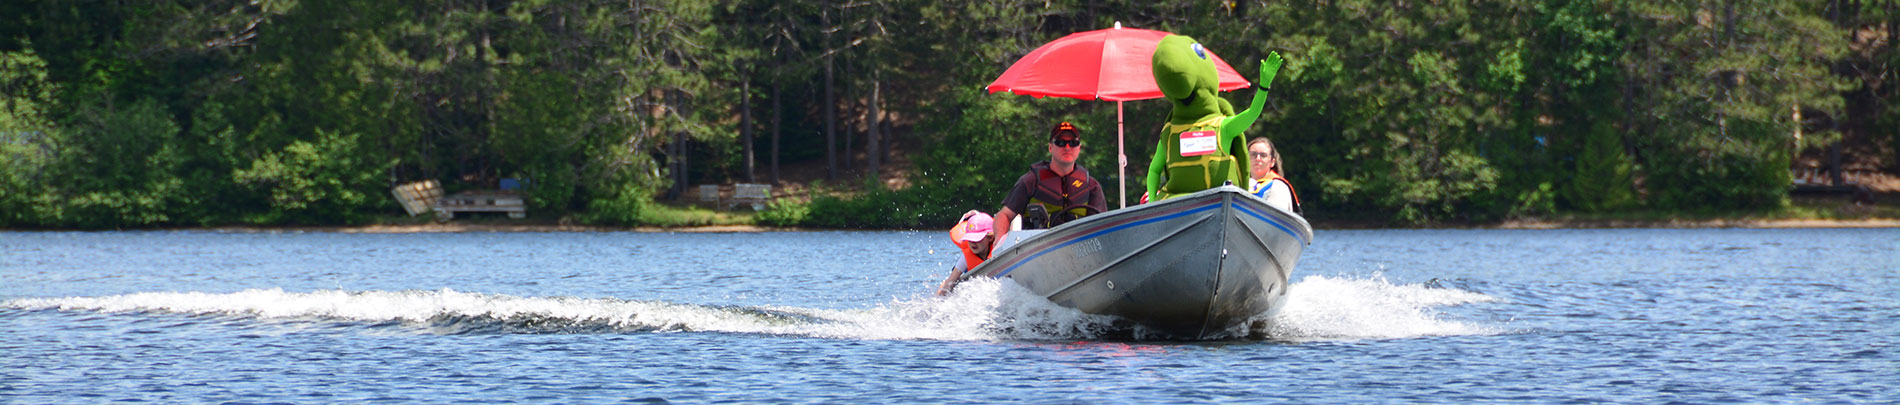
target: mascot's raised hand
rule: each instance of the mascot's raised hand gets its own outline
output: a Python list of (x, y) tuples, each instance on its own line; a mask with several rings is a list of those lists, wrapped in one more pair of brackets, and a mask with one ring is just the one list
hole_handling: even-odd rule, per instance
[[(1255, 85), (1255, 95), (1249, 108), (1235, 115), (1222, 124), (1220, 132), (1224, 136), (1239, 137), (1241, 144), (1245, 146), (1244, 132), (1250, 128), (1264, 108), (1266, 93), (1284, 61), (1277, 52), (1270, 52), (1269, 56), (1260, 63), (1260, 82)], [(1238, 159), (1242, 162), (1241, 169), (1241, 174), (1250, 173), (1249, 168), (1251, 160), (1245, 156), (1245, 147), (1236, 149), (1240, 155)], [(1246, 183), (1236, 181), (1237, 185)]]
[(1284, 61), (1280, 54), (1271, 51), (1268, 57), (1261, 61), (1259, 76), (1260, 81), (1256, 86), (1261, 90), (1265, 90), (1270, 88), (1271, 84)]
[(1236, 113), (1227, 101), (1218, 97), (1219, 78), (1211, 54), (1200, 44), (1190, 37), (1171, 35), (1160, 40), (1152, 60), (1155, 79), (1163, 94), (1173, 104), (1146, 178), (1147, 197), (1153, 201), (1213, 188), (1228, 182), (1237, 185), (1245, 185), (1250, 162), (1246, 157), (1244, 132), (1251, 126), (1264, 107), (1266, 92), (1283, 61), (1276, 51), (1261, 62), (1260, 81), (1250, 108)]

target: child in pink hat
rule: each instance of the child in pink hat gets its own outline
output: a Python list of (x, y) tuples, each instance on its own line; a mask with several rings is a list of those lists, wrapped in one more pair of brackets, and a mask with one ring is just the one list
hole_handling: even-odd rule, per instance
[(979, 211), (972, 210), (964, 214), (957, 224), (950, 231), (951, 241), (962, 251), (963, 259), (955, 264), (950, 275), (940, 286), (935, 295), (946, 295), (954, 288), (964, 273), (980, 264), (990, 256), (993, 241), (992, 232), (994, 221), (991, 216)]

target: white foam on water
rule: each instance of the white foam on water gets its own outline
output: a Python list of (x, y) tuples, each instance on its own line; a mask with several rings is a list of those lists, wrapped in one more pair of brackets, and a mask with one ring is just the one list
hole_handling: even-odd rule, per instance
[[(3, 306), (16, 309), (109, 312), (161, 312), (193, 315), (245, 317), (269, 320), (329, 320), (377, 323), (399, 322), (450, 334), (482, 324), (508, 324), (514, 331), (559, 332), (579, 324), (583, 330), (698, 331), (777, 334), (860, 339), (938, 339), (961, 340), (1085, 337), (1090, 329), (1111, 320), (1054, 305), (1011, 283), (986, 280), (967, 281), (951, 296), (895, 300), (870, 309), (834, 310), (771, 306), (750, 308), (609, 299), (519, 297), (452, 291), (341, 291), (287, 292), (280, 289), (255, 289), (231, 293), (155, 292), (96, 297), (40, 298), (8, 300)], [(475, 326), (442, 327), (445, 320), (474, 321)]]
[(1039, 340), (1054, 339), (1095, 338), (1115, 320), (1111, 317), (1088, 314), (1054, 304), (1014, 283), (984, 278), (963, 281), (949, 296), (897, 299), (869, 310), (815, 311), (811, 315), (841, 321), (815, 326), (805, 334), (829, 337), (882, 339), (930, 339), (963, 340), (1026, 339)]
[(434, 291), (368, 292), (320, 291), (303, 293), (255, 289), (225, 294), (190, 292), (155, 292), (111, 296), (44, 299), (19, 299), (7, 302), (8, 307), (23, 309), (54, 309), (66, 311), (132, 312), (155, 311), (197, 315), (245, 316), (266, 319), (326, 319), (372, 322), (401, 322), (425, 325), (442, 317), (483, 318), (501, 320), (535, 319), (568, 323), (588, 323), (620, 328), (668, 330), (703, 330), (745, 332), (768, 332), (784, 322), (776, 317), (716, 307), (660, 302), (567, 298), (528, 298), (442, 290)]
[(1308, 276), (1292, 285), (1285, 305), (1272, 319), (1268, 334), (1271, 339), (1298, 341), (1374, 339), (1392, 339), (1433, 336), (1484, 335), (1504, 333), (1501, 329), (1443, 318), (1436, 308), (1466, 304), (1497, 301), (1495, 297), (1473, 292), (1412, 284), (1396, 285), (1377, 275), (1366, 278), (1338, 278), (1314, 275)]
[[(374, 323), (398, 322), (437, 333), (458, 333), (473, 330), (540, 333), (577, 331), (704, 331), (863, 339), (1011, 340), (1093, 339), (1112, 329), (1116, 319), (1058, 306), (1015, 284), (991, 279), (972, 279), (947, 296), (898, 298), (868, 309), (841, 310), (786, 307), (727, 307), (664, 302), (603, 299), (521, 297), (453, 291), (341, 291), (287, 292), (280, 289), (255, 289), (231, 293), (155, 292), (109, 296), (10, 300), (4, 306), (17, 309), (110, 312), (163, 312), (193, 315), (246, 317), (270, 320), (333, 320)], [(1466, 291), (1411, 285), (1394, 285), (1380, 277), (1358, 279), (1309, 276), (1292, 286), (1285, 307), (1270, 320), (1264, 338), (1297, 341), (1348, 339), (1378, 339), (1501, 333), (1496, 329), (1440, 318), (1433, 308), (1494, 300), (1491, 296)]]

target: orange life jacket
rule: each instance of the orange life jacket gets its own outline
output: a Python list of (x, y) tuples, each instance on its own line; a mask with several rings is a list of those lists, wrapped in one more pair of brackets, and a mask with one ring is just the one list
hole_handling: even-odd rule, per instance
[(961, 250), (965, 265), (964, 270), (966, 272), (981, 264), (985, 259), (979, 257), (975, 255), (970, 246), (970, 242), (956, 239), (955, 243)]
[[(967, 233), (968, 221), (963, 221), (954, 226), (950, 231), (950, 235), (952, 243), (959, 247), (964, 259), (965, 268), (963, 268), (966, 272), (974, 268), (986, 259), (979, 257), (973, 252), (969, 242), (961, 238)], [(992, 250), (994, 245), (992, 242)]]

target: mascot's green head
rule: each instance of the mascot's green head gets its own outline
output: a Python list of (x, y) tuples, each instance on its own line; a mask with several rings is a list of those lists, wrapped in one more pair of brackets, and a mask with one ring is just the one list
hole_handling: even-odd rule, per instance
[(1189, 36), (1169, 35), (1161, 39), (1152, 58), (1152, 68), (1155, 80), (1162, 93), (1175, 105), (1170, 115), (1170, 123), (1181, 124), (1193, 123), (1211, 115), (1233, 115), (1232, 106), (1218, 97), (1219, 78), (1211, 53)]

